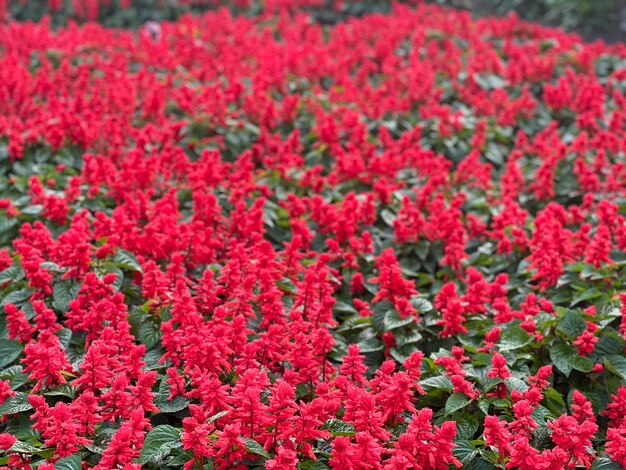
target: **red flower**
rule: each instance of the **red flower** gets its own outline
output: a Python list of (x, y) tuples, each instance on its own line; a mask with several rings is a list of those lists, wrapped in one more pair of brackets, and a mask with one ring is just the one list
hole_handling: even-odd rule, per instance
[(94, 468), (96, 470), (107, 470), (113, 468), (131, 468), (134, 459), (139, 456), (139, 451), (143, 444), (146, 430), (149, 426), (148, 419), (144, 417), (144, 412), (142, 408), (137, 408), (131, 412), (128, 420), (123, 422), (119, 429), (114, 434), (105, 450), (103, 452), (101, 460)]
[(496, 352), (493, 356), (491, 364), (492, 364), (492, 369), (488, 371), (487, 376), (493, 378), (497, 378), (504, 379), (512, 376), (507, 368), (506, 359), (500, 353)]
[(182, 441), (183, 449), (193, 451), (194, 457), (193, 462), (202, 460), (213, 455), (213, 450), (210, 444), (209, 435), (213, 432), (214, 428), (213, 424), (206, 423), (210, 416), (205, 412), (201, 406), (190, 404), (189, 409), (192, 416), (184, 418), (182, 421), (184, 431), (182, 433)]
[(626, 429), (622, 426), (616, 428), (612, 427), (607, 429), (607, 439), (606, 452), (610, 457), (614, 461), (623, 467), (626, 467)]
[(365, 384), (366, 380), (362, 374), (367, 371), (367, 366), (363, 365), (364, 356), (359, 355), (360, 351), (358, 345), (351, 345), (348, 349), (348, 355), (344, 356), (343, 363), (339, 368), (340, 372), (344, 375), (350, 378), (351, 381), (358, 384)]
[(9, 450), (17, 440), (17, 438), (11, 434), (7, 433), (1, 433), (0, 436), (0, 449), (4, 450), (5, 451)]
[(25, 365), (24, 372), (30, 372), (29, 379), (38, 381), (32, 391), (36, 392), (45, 385), (49, 387), (66, 383), (67, 382), (63, 372), (73, 372), (73, 369), (60, 345), (59, 340), (51, 331), (45, 330), (40, 333), (36, 342), (32, 342), (26, 345), (24, 349), (24, 357), (20, 362)]
[(213, 444), (215, 460), (215, 465), (217, 469), (224, 469), (235, 468), (234, 465), (237, 461), (242, 461), (246, 454), (245, 443), (240, 439), (241, 433), (241, 424), (236, 423), (226, 425), (223, 431), (216, 431), (218, 438)]
[(8, 398), (14, 396), (15, 396), (15, 392), (11, 389), (11, 385), (9, 380), (3, 380), (5, 381), (0, 380), (0, 405)]
[(599, 428), (594, 421), (584, 421), (579, 424), (573, 416), (563, 415), (553, 421), (548, 422), (548, 427), (553, 431), (551, 437), (554, 443), (561, 448), (567, 451), (570, 457), (569, 461), (573, 464), (583, 466), (589, 468), (595, 456), (595, 452), (589, 450), (592, 446), (591, 441)]

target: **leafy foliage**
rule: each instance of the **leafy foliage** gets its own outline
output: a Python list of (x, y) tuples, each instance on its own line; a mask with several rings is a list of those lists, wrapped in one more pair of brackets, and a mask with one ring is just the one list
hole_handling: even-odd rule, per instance
[(578, 37), (511, 18), (473, 20), (465, 13), (421, 3), (324, 27), (297, 10), (246, 17), (222, 10), (131, 33), (94, 24), (54, 29), (47, 22), (0, 25), (0, 465), (10, 468), (67, 469), (165, 468), (374, 469), (411, 468), (523, 469), (610, 468), (626, 466), (626, 319), (626, 83), (624, 46), (582, 43)]

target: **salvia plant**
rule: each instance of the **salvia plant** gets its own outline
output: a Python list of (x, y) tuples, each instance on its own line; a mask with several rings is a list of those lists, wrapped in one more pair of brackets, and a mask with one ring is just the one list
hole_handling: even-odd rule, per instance
[(626, 467), (626, 46), (595, 43), (511, 17), (473, 20), (467, 13), (421, 2), (323, 27), (295, 8), (234, 17), (227, 9), (128, 31), (90, 23), (52, 29), (48, 21), (0, 25), (0, 468), (45, 470), (230, 469), (320, 470), (573, 469), (617, 470)]

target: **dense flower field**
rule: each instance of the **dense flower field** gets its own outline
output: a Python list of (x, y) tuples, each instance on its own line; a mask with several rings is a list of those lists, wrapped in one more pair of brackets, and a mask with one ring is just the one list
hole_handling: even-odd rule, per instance
[(232, 18), (226, 10), (130, 32), (89, 24), (52, 31), (46, 22), (0, 26), (0, 467), (14, 469), (358, 469), (621, 469), (626, 462), (626, 47), (581, 43), (579, 38), (511, 19), (472, 20), (465, 14), (423, 5), (414, 9), (398, 5), (391, 15), (371, 15), (324, 29), (303, 14)]

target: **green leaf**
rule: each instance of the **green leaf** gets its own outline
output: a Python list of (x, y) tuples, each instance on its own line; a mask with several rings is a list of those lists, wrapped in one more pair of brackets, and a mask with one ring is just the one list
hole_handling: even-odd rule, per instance
[(546, 419), (557, 417), (552, 415), (552, 413), (546, 408), (540, 405), (536, 406), (531, 415), (539, 425), (540, 427), (545, 426)]
[(473, 78), (480, 87), (485, 90), (490, 90), (502, 88), (506, 86), (507, 84), (506, 80), (500, 76), (495, 74), (489, 74), (481, 75), (476, 72), (473, 76)]
[(380, 213), (380, 215), (382, 219), (388, 226), (393, 227), (393, 224), (396, 218), (396, 216), (394, 213), (387, 209), (383, 209)]
[(528, 385), (522, 380), (518, 378), (513, 377), (509, 377), (503, 380), (510, 391), (516, 390), (523, 393), (524, 392), (528, 389)]
[(85, 445), (85, 448), (89, 450), (91, 452), (95, 454), (102, 455), (104, 450), (103, 448), (93, 444), (94, 443), (89, 443)]
[(580, 313), (570, 310), (564, 315), (557, 327), (557, 331), (561, 332), (570, 337), (575, 338), (579, 336), (587, 329), (587, 325), (584, 319)]
[(179, 395), (173, 398), (172, 400), (168, 400), (169, 393), (163, 394), (158, 393), (155, 397), (154, 403), (161, 413), (174, 413), (182, 410), (186, 408), (189, 403), (188, 399)]
[[(182, 452), (177, 455), (171, 459), (167, 463), (167, 468), (177, 468), (183, 466), (194, 458), (193, 452), (188, 450), (189, 451)], [(213, 466), (211, 462), (207, 461), (204, 466), (205, 470), (213, 470)]]
[(525, 330), (518, 326), (514, 326), (504, 330), (499, 344), (500, 351), (504, 352), (519, 349), (531, 343), (532, 342), (532, 338)]
[(622, 353), (624, 350), (624, 342), (618, 335), (611, 333), (609, 334), (605, 334), (600, 337), (598, 342), (596, 345), (594, 352), (601, 356), (613, 355)]
[(569, 377), (572, 369), (572, 366), (570, 362), (570, 356), (578, 354), (573, 346), (560, 342), (550, 347), (549, 352), (550, 358), (555, 367), (566, 376)]
[(113, 260), (118, 267), (132, 271), (142, 272), (142, 267), (135, 255), (128, 251), (123, 249), (118, 249), (115, 254)]
[(383, 301), (378, 303), (374, 306), (374, 310), (372, 318), (375, 329), (379, 331), (384, 331), (385, 326), (384, 322), (387, 311), (393, 308), (393, 304), (388, 301)]
[(11, 447), (10, 451), (21, 454), (25, 454), (30, 455), (37, 453), (40, 449), (29, 444), (25, 442), (17, 440)]
[(384, 344), (379, 340), (375, 337), (370, 337), (358, 343), (359, 348), (361, 353), (366, 353), (380, 351), (384, 349)]
[(155, 348), (145, 353), (144, 360), (146, 364), (145, 368), (148, 370), (164, 369), (169, 365), (169, 361), (165, 361), (164, 363), (159, 363), (163, 356), (164, 350), (159, 348)]
[(463, 408), (473, 401), (472, 399), (467, 397), (464, 393), (453, 393), (447, 400), (445, 406), (445, 414), (446, 416), (451, 414), (458, 410)]
[(607, 457), (598, 457), (593, 463), (590, 470), (623, 470), (623, 467), (616, 462)]
[(466, 465), (474, 459), (478, 453), (478, 450), (474, 444), (468, 440), (460, 440), (455, 442), (456, 446), (453, 450), (453, 453), (456, 458), (460, 460), (462, 464)]
[(43, 395), (50, 396), (64, 396), (74, 400), (76, 389), (72, 386), (67, 384), (63, 384), (51, 389), (46, 391)]
[(430, 312), (434, 310), (433, 304), (426, 299), (416, 296), (412, 296), (410, 300), (411, 305), (417, 310), (419, 314), (422, 314)]
[(28, 381), (28, 376), (22, 372), (24, 368), (20, 365), (15, 365), (0, 371), (0, 380), (10, 380), (12, 389), (15, 390)]
[(602, 296), (602, 292), (596, 288), (590, 288), (592, 289), (587, 289), (583, 291), (572, 299), (571, 305), (572, 307), (584, 301), (592, 300), (598, 298)]
[(61, 459), (55, 462), (54, 466), (55, 470), (82, 470), (82, 459), (78, 453), (75, 453), (70, 456)]
[(20, 305), (28, 300), (32, 294), (32, 291), (29, 289), (20, 289), (22, 290), (13, 291), (4, 297), (0, 303), (0, 307), (5, 305), (10, 304)]
[(39, 432), (32, 428), (33, 423), (27, 413), (20, 413), (22, 414), (15, 415), (11, 418), (6, 420), (6, 426), (3, 432), (10, 434), (18, 439), (27, 441), (33, 439), (38, 439), (40, 436)]
[(310, 460), (302, 460), (298, 465), (298, 470), (326, 470), (329, 468), (323, 463), (318, 461)]
[(464, 415), (455, 420), (457, 427), (457, 438), (464, 440), (469, 440), (473, 439), (474, 435), (478, 429), (481, 423), (476, 417)]
[(146, 464), (150, 462), (156, 463), (160, 461), (169, 454), (171, 450), (181, 445), (179, 430), (169, 425), (159, 425), (152, 429), (146, 436), (143, 447), (140, 454), (138, 462), (141, 464)]
[(160, 325), (154, 322), (148, 321), (143, 323), (142, 323), (138, 333), (138, 337), (139, 341), (144, 344), (147, 350), (152, 349), (155, 345), (159, 343), (161, 335)]
[(346, 422), (339, 419), (328, 419), (325, 424), (326, 429), (334, 436), (352, 436), (356, 433), (355, 427), (351, 424)]
[(43, 205), (39, 204), (33, 204), (35, 205), (30, 205), (20, 210), (23, 215), (27, 215), (36, 216), (40, 215), (43, 209)]
[(614, 373), (619, 375), (622, 379), (626, 380), (626, 357), (618, 355), (611, 355), (605, 358), (605, 364), (610, 371)]
[(347, 313), (357, 315), (358, 311), (351, 305), (345, 302), (341, 301), (337, 301), (332, 309), (336, 312), (341, 313)]
[(288, 293), (292, 293), (296, 291), (297, 289), (293, 281), (287, 278), (282, 278), (276, 282), (276, 285), (282, 289), (284, 291)]
[(427, 389), (435, 389), (452, 390), (453, 388), (450, 378), (446, 376), (434, 376), (436, 377), (431, 377), (420, 381), (419, 383), (422, 388)]
[(22, 347), (20, 343), (16, 341), (7, 339), (0, 339), (0, 367), (4, 367), (10, 364), (18, 358), (22, 351)]
[[(400, 347), (394, 347), (390, 349), (390, 354), (397, 362), (402, 363), (418, 350), (418, 345), (414, 344), (406, 344)], [(397, 342), (400, 343), (400, 341)]]
[(185, 409), (189, 403), (188, 399), (180, 395), (175, 396), (172, 400), (168, 400), (170, 393), (170, 385), (165, 380), (161, 380), (161, 384), (159, 385), (159, 389), (154, 398), (154, 403), (161, 413), (174, 413)]
[(0, 285), (10, 281), (18, 281), (24, 278), (25, 273), (20, 265), (13, 265), (8, 268), (0, 272)]
[(558, 391), (551, 387), (544, 390), (544, 394), (546, 406), (553, 414), (557, 416), (566, 412), (564, 399)]
[(592, 371), (594, 363), (590, 358), (577, 355), (573, 355), (568, 358), (570, 365), (576, 370), (586, 373), (588, 373)]
[(0, 418), (4, 416), (18, 413), (32, 409), (32, 407), (28, 401), (26, 393), (20, 392), (16, 392), (15, 395), (4, 400), (4, 401), (0, 406)]
[[(414, 246), (416, 254), (421, 261), (425, 261), (430, 253), (431, 247), (431, 242), (426, 240), (421, 240)], [(413, 306), (416, 307), (419, 311), (419, 307), (416, 305)], [(432, 310), (432, 303), (431, 308)]]
[(252, 454), (261, 456), (267, 459), (271, 458), (268, 452), (259, 443), (252, 439), (248, 438), (243, 438), (246, 445), (246, 451)]
[(423, 338), (422, 334), (415, 330), (411, 330), (406, 334), (404, 334), (396, 338), (397, 344), (398, 346), (402, 346), (421, 342)]
[(64, 313), (68, 311), (70, 301), (76, 298), (80, 289), (80, 284), (74, 280), (58, 281), (53, 287), (53, 293), (54, 307), (58, 310)]
[(385, 331), (389, 331), (406, 326), (414, 322), (414, 318), (408, 316), (403, 319), (401, 319), (398, 312), (394, 310), (390, 310), (386, 312), (384, 320), (384, 327)]
[(494, 465), (483, 458), (474, 458), (466, 468), (466, 470), (495, 470), (496, 468)]
[(67, 350), (69, 348), (72, 337), (72, 330), (68, 329), (67, 327), (56, 332), (55, 334), (59, 339), (60, 345), (61, 343), (62, 348)]

